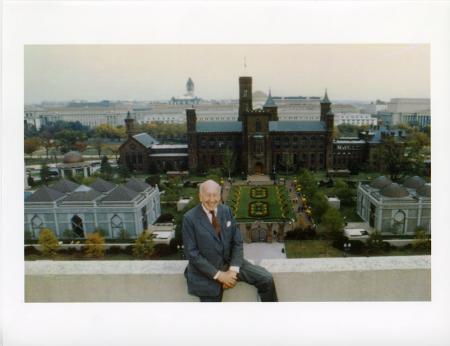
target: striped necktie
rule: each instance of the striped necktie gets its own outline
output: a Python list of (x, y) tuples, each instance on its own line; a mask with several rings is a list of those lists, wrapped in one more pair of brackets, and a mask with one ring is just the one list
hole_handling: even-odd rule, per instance
[(216, 216), (215, 215), (214, 211), (209, 211), (212, 217), (212, 224), (215, 230), (217, 235), (220, 236), (220, 228), (221, 228), (218, 221)]

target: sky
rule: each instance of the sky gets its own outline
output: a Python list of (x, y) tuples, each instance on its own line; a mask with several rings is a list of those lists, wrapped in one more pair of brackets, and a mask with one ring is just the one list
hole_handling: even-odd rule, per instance
[(204, 45), (26, 45), (24, 61), (25, 83), (25, 104), (54, 101), (85, 100), (89, 101), (112, 100), (167, 100), (184, 94), (187, 79), (191, 77), (194, 82), (196, 96), (206, 99), (238, 99), (238, 76), (253, 76), (253, 91), (260, 90), (267, 93), (270, 87), (273, 96), (323, 96), (326, 87), (330, 99), (372, 101), (378, 99), (386, 101), (399, 97), (430, 98), (430, 47), (425, 44), (380, 44), (274, 45)]

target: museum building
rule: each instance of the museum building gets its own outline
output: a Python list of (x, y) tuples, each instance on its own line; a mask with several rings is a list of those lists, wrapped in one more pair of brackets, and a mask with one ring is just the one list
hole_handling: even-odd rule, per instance
[(29, 232), (32, 238), (38, 238), (41, 228), (50, 228), (59, 239), (66, 238), (85, 238), (88, 233), (92, 233), (99, 227), (106, 232), (106, 238), (119, 238), (123, 229), (129, 238), (137, 238), (149, 225), (153, 224), (160, 215), (160, 193), (157, 185), (153, 187), (140, 180), (132, 178), (126, 183), (119, 186), (98, 178), (90, 186), (80, 185), (66, 179), (62, 179), (50, 186), (43, 186), (30, 195), (25, 200), (25, 232)]
[(418, 227), (424, 228), (429, 234), (431, 231), (431, 184), (426, 183), (423, 179), (417, 176), (407, 178), (402, 184), (393, 183), (390, 179), (384, 176), (381, 176), (369, 183), (359, 183), (357, 191), (357, 213), (363, 220), (369, 223), (370, 227), (384, 235), (414, 235)]

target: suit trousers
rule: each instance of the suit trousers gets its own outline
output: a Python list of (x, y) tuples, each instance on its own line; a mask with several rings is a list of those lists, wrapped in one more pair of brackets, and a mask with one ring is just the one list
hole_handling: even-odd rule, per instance
[[(238, 277), (238, 281), (242, 281), (247, 283), (256, 287), (259, 295), (262, 302), (276, 302), (278, 301), (274, 282), (272, 274), (268, 272), (265, 268), (255, 265), (244, 259), (242, 265), (239, 270)], [(199, 297), (201, 302), (221, 302), (223, 294), (223, 288), (220, 295), (211, 297), (201, 296)]]

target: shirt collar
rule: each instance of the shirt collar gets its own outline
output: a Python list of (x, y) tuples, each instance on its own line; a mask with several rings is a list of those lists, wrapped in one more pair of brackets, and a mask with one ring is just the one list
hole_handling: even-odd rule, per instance
[[(201, 205), (203, 209), (207, 215), (210, 215), (210, 211), (206, 208), (205, 207), (202, 203)], [(214, 210), (214, 215), (217, 216), (217, 206)]]

